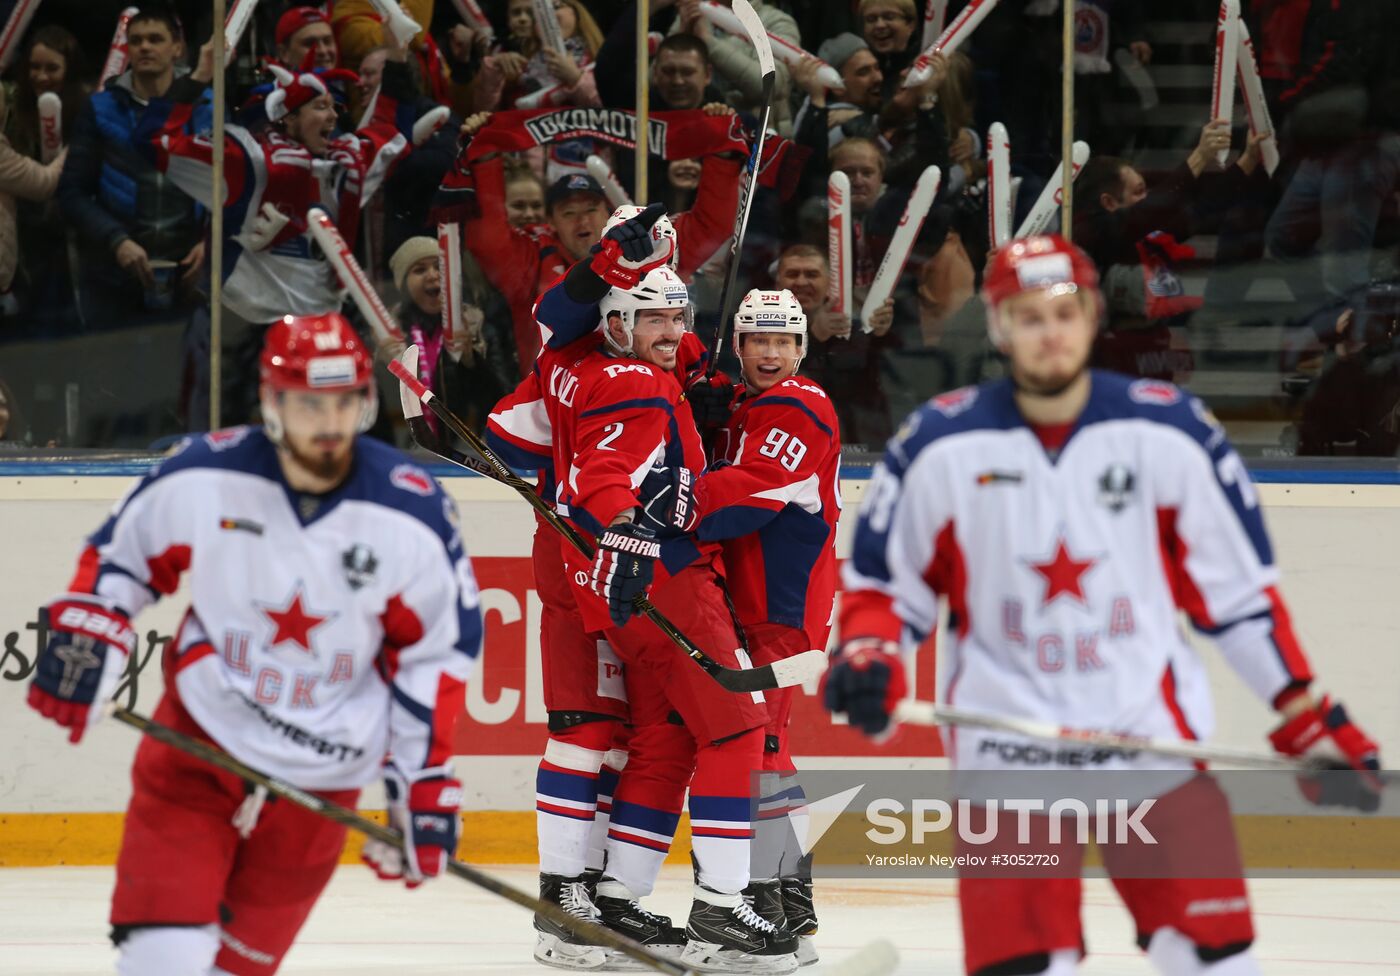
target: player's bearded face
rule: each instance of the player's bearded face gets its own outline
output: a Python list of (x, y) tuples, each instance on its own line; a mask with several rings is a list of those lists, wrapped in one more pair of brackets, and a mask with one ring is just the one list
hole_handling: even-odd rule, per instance
[(683, 309), (659, 309), (636, 312), (637, 319), (633, 332), (633, 353), (636, 358), (668, 371), (676, 368), (679, 343), (686, 330), (686, 317)]
[(283, 444), (290, 461), (315, 478), (323, 480), (337, 480), (349, 472), (354, 439), (367, 395), (365, 390), (335, 393), (290, 392), (276, 395), (284, 432)]
[(1097, 327), (1095, 319), (1089, 312), (1092, 299), (1085, 293), (1063, 293), (1031, 292), (1007, 300), (997, 312), (1002, 316), (1003, 350), (1009, 358), (1013, 377), (1020, 388), (1031, 393), (1054, 395), (1070, 385), (1087, 367)]
[(795, 374), (801, 353), (797, 336), (790, 334), (764, 333), (750, 333), (741, 336), (739, 355), (744, 380), (750, 388), (758, 392), (763, 392)]

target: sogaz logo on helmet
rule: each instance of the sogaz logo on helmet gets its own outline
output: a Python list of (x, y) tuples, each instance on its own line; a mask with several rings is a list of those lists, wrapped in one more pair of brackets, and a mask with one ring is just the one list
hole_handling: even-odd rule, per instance
[(668, 302), (676, 300), (683, 301), (688, 301), (689, 298), (688, 291), (684, 286), (671, 286), (666, 288), (664, 292), (665, 298)]
[(308, 385), (313, 388), (322, 387), (341, 386), (353, 383), (355, 379), (355, 358), (350, 355), (319, 357), (309, 361), (307, 367), (307, 377)]

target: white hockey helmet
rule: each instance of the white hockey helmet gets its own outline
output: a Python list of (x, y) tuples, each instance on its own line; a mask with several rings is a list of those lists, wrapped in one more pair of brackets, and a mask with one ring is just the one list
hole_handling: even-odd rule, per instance
[[(633, 335), (638, 313), (655, 309), (684, 309), (686, 332), (693, 329), (694, 311), (686, 285), (675, 271), (663, 265), (648, 272), (637, 285), (629, 289), (613, 287), (599, 304), (601, 323), (608, 344), (617, 352), (624, 355), (633, 355)], [(615, 314), (620, 315), (622, 328), (627, 340), (625, 347), (617, 343), (608, 327), (609, 318)]]
[(795, 369), (799, 366), (805, 354), (807, 345), (807, 317), (800, 304), (789, 289), (774, 290), (752, 289), (742, 299), (734, 318), (733, 347), (736, 357), (740, 355), (741, 335), (756, 333), (774, 333), (795, 335), (799, 353)]
[[(667, 215), (662, 214), (652, 226), (651, 234), (654, 244), (669, 239), (672, 244), (671, 255), (667, 265), (673, 270), (677, 268), (679, 257), (679, 241), (674, 226)], [(623, 222), (631, 219), (643, 212), (643, 208), (632, 204), (624, 204), (613, 211), (603, 228), (600, 236), (604, 236), (612, 229)]]

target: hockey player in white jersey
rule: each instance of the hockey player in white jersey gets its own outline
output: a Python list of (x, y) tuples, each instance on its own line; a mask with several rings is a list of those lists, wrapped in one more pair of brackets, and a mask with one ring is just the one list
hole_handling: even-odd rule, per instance
[[(440, 873), (457, 843), (462, 788), (449, 767), (454, 721), (464, 710), (464, 686), (480, 656), (482, 623), (472, 569), (463, 548), (454, 505), (430, 476), (397, 450), (360, 436), (376, 413), (371, 356), (342, 315), (286, 316), (269, 330), (261, 360), (262, 427), (232, 428), (189, 440), (132, 488), (85, 547), (67, 592), (47, 606), (49, 643), (38, 662), (28, 702), (79, 741), (110, 699), (135, 644), (131, 618), (188, 579), (190, 604), (163, 660), (165, 692), (154, 714), (156, 721), (214, 743), (249, 766), (351, 807), (361, 787), (382, 775), (393, 823), (406, 836), (402, 849), (368, 841), (364, 857), (380, 876), (415, 884)], [(241, 779), (148, 738), (137, 750), (110, 917), (122, 976), (264, 976), (274, 973), (339, 860), (346, 829), (297, 806), (247, 791)]]
[[(941, 598), (949, 611), (942, 682), (945, 701), (969, 711), (1166, 739), (1209, 738), (1213, 719), (1205, 666), (1178, 629), (1180, 611), (1210, 636), (1247, 686), (1281, 715), (1268, 740), (1284, 756), (1322, 755), (1346, 770), (1339, 791), (1320, 800), (1376, 809), (1378, 749), (1334, 700), (1310, 690), (1314, 675), (1291, 627), (1254, 487), (1217, 421), (1198, 400), (1172, 385), (1087, 369), (1102, 306), (1096, 271), (1084, 253), (1056, 236), (1017, 240), (997, 255), (983, 285), (991, 339), (1008, 358), (1009, 378), (935, 397), (906, 420), (873, 474), (845, 572), (837, 652), (824, 684), (825, 704), (873, 736), (883, 733), (906, 686), (901, 654), (934, 631)], [(1227, 862), (1215, 878), (1114, 877), (1150, 960), (1165, 976), (1255, 976), (1252, 925), (1227, 803), (1218, 786), (1187, 763), (1145, 753), (1085, 750), (964, 726), (944, 737), (958, 771), (1088, 768), (1178, 770), (1154, 806), (1191, 826), (1186, 848), (1210, 838)], [(1069, 976), (1083, 953), (1077, 870), (1067, 877), (961, 877), (959, 890), (968, 974)], [(1046, 848), (1077, 858), (1076, 844)]]

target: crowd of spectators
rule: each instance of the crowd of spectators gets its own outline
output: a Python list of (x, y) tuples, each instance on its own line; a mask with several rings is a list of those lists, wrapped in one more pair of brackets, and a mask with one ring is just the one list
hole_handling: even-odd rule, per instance
[[(159, 331), (181, 349), (167, 398), (174, 427), (198, 431), (209, 418), (211, 275), (222, 281), (222, 422), (256, 420), (255, 351), (267, 326), (284, 312), (354, 311), (307, 227), (307, 207), (325, 208), (384, 295), (432, 381), (473, 424), (530, 369), (540, 341), (530, 308), (540, 289), (589, 252), (618, 201), (599, 164), (632, 196), (640, 184), (629, 142), (638, 70), (647, 72), (652, 123), (646, 197), (667, 203), (702, 335), (713, 334), (746, 155), (763, 105), (759, 63), (750, 42), (713, 24), (705, 0), (650, 0), (649, 63), (638, 65), (636, 3), (622, 0), (478, 0), (491, 26), (466, 21), (448, 0), (400, 0), (410, 24), (383, 21), (370, 0), (261, 1), (227, 69), (223, 187), (213, 187), (213, 52), (207, 3), (152, 0), (126, 23), (126, 66), (97, 82), (124, 2), (49, 0), (16, 46), (0, 104), (0, 442), (47, 442), (53, 435), (19, 409), (37, 386), (5, 369), (6, 350), (60, 342), (77, 358), (95, 333)], [(1284, 452), (1394, 454), (1400, 436), (1400, 367), (1395, 358), (1400, 220), (1400, 0), (1243, 0), (1282, 162), (1269, 174), (1240, 104), (1229, 121), (1208, 117), (1216, 6), (1209, 0), (1064, 0), (1075, 4), (1075, 135), (1093, 149), (1075, 187), (1073, 236), (1098, 264), (1107, 297), (1098, 364), (1189, 385), (1215, 367), (1221, 381), (1203, 386), (1223, 410), (1278, 420)], [(1010, 135), (1015, 228), (1047, 185), (1061, 156), (1061, 0), (1002, 0), (964, 46), (932, 58), (923, 84), (904, 84), (925, 43), (922, 4), (912, 0), (751, 0), (768, 33), (810, 55), (777, 67), (768, 139), (740, 261), (740, 286), (789, 287), (810, 317), (810, 343), (802, 368), (830, 390), (848, 446), (876, 448), (918, 399), (997, 373), (976, 294), (988, 255), (987, 127), (1001, 121)], [(939, 166), (942, 184), (892, 297), (863, 320), (859, 311), (922, 172)], [(852, 315), (833, 312), (827, 234), (827, 179), (838, 170), (850, 179)], [(465, 335), (443, 336), (436, 225), (460, 223)], [(47, 142), (40, 97), (60, 98), (62, 147)], [(211, 206), (223, 206), (223, 267), (210, 268)], [(375, 334), (381, 357), (397, 354), (401, 341)], [(536, 19), (551, 7), (561, 42)], [(1231, 387), (1256, 366), (1264, 383)]]

